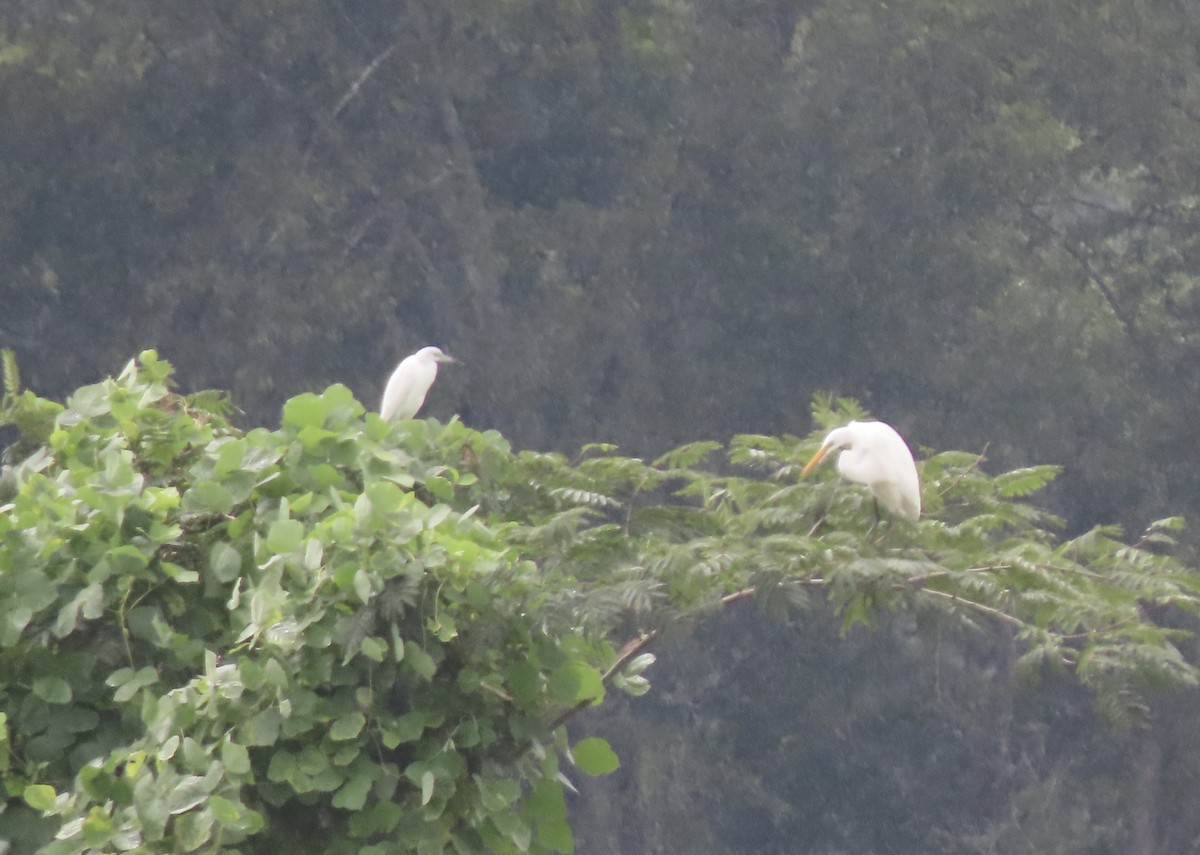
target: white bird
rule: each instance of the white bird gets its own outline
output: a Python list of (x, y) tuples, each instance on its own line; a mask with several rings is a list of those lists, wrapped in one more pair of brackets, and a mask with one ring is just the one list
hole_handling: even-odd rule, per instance
[(921, 511), (919, 479), (913, 455), (905, 442), (894, 428), (880, 421), (851, 421), (846, 425), (828, 432), (820, 448), (805, 467), (802, 474), (807, 476), (832, 449), (841, 450), (836, 463), (839, 473), (847, 479), (865, 485), (879, 503), (893, 513), (913, 521), (918, 520)]
[(436, 377), (439, 363), (457, 363), (458, 360), (434, 346), (426, 346), (402, 360), (391, 376), (386, 386), (380, 407), (380, 414), (385, 420), (413, 418), (421, 408)]

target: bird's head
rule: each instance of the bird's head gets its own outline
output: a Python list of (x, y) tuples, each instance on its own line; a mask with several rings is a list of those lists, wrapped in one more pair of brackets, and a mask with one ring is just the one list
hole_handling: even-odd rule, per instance
[(460, 360), (446, 353), (438, 347), (434, 346), (427, 346), (420, 349), (415, 355), (423, 361), (438, 363), (460, 363)]
[(819, 449), (808, 462), (802, 471), (802, 477), (807, 476), (825, 457), (831, 450), (846, 450), (853, 446), (855, 432), (854, 428), (859, 422), (852, 421), (846, 425), (833, 430), (828, 433)]

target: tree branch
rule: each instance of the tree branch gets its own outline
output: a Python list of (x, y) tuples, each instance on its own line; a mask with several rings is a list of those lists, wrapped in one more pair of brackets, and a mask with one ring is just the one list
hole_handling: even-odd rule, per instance
[(1022, 203), (1021, 206), (1029, 217), (1036, 222), (1049, 234), (1056, 238), (1059, 246), (1071, 256), (1082, 269), (1089, 281), (1097, 288), (1113, 315), (1123, 327), (1132, 341), (1141, 343), (1140, 333), (1133, 317), (1122, 308), (1113, 289), (1095, 269), (1088, 258), (1076, 247), (1072, 246), (1068, 238), (1045, 217), (1037, 213), (1031, 205)]
[[(615, 660), (602, 675), (602, 684), (608, 686), (616, 675), (626, 667), (631, 661), (648, 647), (659, 636), (656, 629), (629, 640), (621, 647)], [(591, 700), (584, 700), (560, 713), (548, 726), (551, 731), (556, 730), (576, 714), (591, 705)], [(721, 597), (717, 602), (722, 607), (752, 596), (758, 591), (753, 585)]]
[(992, 566), (983, 566), (960, 569), (943, 569), (931, 571), (910, 576), (907, 580), (909, 584), (916, 585), (931, 579), (970, 573), (1000, 572), (1012, 569), (1012, 564), (1001, 564)]
[[(658, 635), (658, 630), (653, 630), (625, 643), (619, 652), (616, 661), (602, 674), (602, 683), (607, 686), (619, 671), (625, 667), (652, 642)], [(577, 713), (591, 705), (592, 700), (584, 700), (560, 713), (548, 726), (551, 731), (556, 730)]]
[(1023, 629), (1028, 628), (1028, 624), (1020, 619), (1003, 611), (972, 600), (966, 599), (954, 594), (923, 587), (919, 589), (924, 593), (951, 601), (974, 609), (1008, 625)]
[(352, 84), (337, 104), (333, 112), (333, 117), (337, 118), (350, 101), (356, 96), (366, 81), (379, 67), (399, 46), (399, 41), (394, 42), (372, 60)]

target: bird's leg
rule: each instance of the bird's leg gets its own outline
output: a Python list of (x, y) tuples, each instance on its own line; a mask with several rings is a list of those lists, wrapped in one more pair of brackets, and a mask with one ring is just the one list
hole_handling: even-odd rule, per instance
[(878, 500), (873, 497), (873, 502), (875, 519), (867, 533), (868, 537), (879, 528), (879, 534), (878, 539), (873, 543), (877, 547), (881, 547), (889, 538), (894, 530), (896, 524), (894, 515), (889, 514), (887, 515), (882, 514), (879, 505)]
[(872, 523), (866, 532), (865, 537), (869, 538), (870, 536), (881, 523), (882, 519), (878, 502), (876, 498), (872, 495), (872, 503), (874, 515), (874, 518)]

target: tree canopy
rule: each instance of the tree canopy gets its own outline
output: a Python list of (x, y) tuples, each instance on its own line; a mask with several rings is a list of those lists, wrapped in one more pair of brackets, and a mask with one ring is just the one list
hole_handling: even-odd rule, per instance
[[(9, 799), (0, 831), (15, 846), (52, 855), (91, 852), (571, 852), (564, 793), (620, 764), (607, 742), (594, 734), (570, 740), (563, 725), (577, 712), (603, 703), (610, 692), (646, 693), (649, 647), (661, 633), (699, 622), (727, 603), (753, 597), (766, 613), (797, 612), (828, 601), (846, 628), (890, 612), (946, 614), (977, 631), (1014, 639), (1028, 674), (1076, 673), (1114, 719), (1137, 716), (1149, 687), (1194, 684), (1198, 671), (1181, 656), (1170, 615), (1196, 615), (1200, 580), (1169, 554), (1178, 520), (1161, 520), (1131, 545), (1105, 527), (1062, 541), (1058, 521), (1024, 500), (1055, 476), (1053, 466), (986, 475), (977, 455), (945, 452), (923, 456), (921, 470), (926, 520), (878, 522), (867, 492), (831, 478), (812, 483), (797, 476), (820, 438), (750, 436), (684, 445), (648, 463), (604, 445), (585, 446), (576, 457), (512, 449), (500, 434), (432, 420), (391, 423), (369, 414), (342, 385), (287, 401), (279, 429), (232, 427), (225, 399), (210, 392), (183, 398), (170, 389), (170, 366), (148, 350), (116, 377), (76, 390), (62, 406), (17, 390), (12, 360), (3, 416), (23, 428), (0, 495), (0, 682), (4, 687), (4, 783)], [(848, 400), (817, 399), (813, 418), (825, 426), (862, 413)]]

